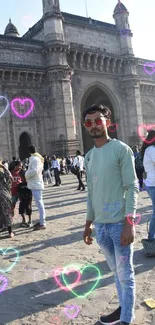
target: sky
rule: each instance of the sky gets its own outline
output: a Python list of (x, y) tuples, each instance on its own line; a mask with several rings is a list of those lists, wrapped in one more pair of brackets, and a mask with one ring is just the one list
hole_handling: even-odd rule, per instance
[[(129, 21), (131, 30), (133, 34), (132, 42), (135, 56), (141, 58), (150, 60), (155, 61), (155, 37), (154, 33), (155, 29), (155, 0), (122, 0), (121, 2), (125, 5), (129, 12)], [(30, 27), (42, 17), (42, 0), (0, 0), (1, 5), (0, 16), (0, 33), (4, 33), (5, 28), (8, 23), (10, 18), (12, 19), (12, 23), (16, 26), (21, 37)], [(88, 16), (94, 19), (114, 24), (113, 11), (118, 1), (119, 0), (86, 0), (87, 6)], [(86, 17), (86, 13), (85, 0), (60, 0), (60, 6), (62, 11)]]

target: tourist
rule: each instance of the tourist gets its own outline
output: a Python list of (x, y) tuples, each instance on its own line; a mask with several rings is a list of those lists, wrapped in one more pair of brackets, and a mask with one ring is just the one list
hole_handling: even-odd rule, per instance
[(140, 153), (138, 145), (134, 145), (132, 151), (133, 149), (135, 160), (135, 166), (137, 177), (139, 181), (139, 187), (140, 191), (143, 191), (143, 178), (144, 168), (142, 160), (141, 153)]
[(9, 169), (9, 165), (7, 160), (5, 161), (2, 162), (2, 164), (7, 168), (5, 169)]
[(34, 145), (30, 145), (28, 148), (29, 152), (30, 152), (31, 156), (29, 159), (29, 164), (28, 169), (25, 174), (25, 177), (27, 181), (27, 187), (31, 190), (37, 207), (39, 211), (40, 220), (41, 221), (36, 223), (33, 227), (34, 231), (46, 229), (46, 224), (45, 211), (42, 192), (44, 188), (44, 184), (42, 174), (43, 169), (44, 159), (40, 154), (36, 152), (35, 147)]
[(50, 171), (50, 163), (49, 159), (45, 154), (44, 159), (44, 163), (43, 176), (44, 184), (47, 184), (45, 185), (49, 184), (49, 180), (52, 185), (52, 177)]
[(9, 171), (11, 172), (14, 168), (16, 160), (17, 161), (15, 156), (13, 156), (12, 159), (12, 161), (9, 166)]
[[(28, 190), (27, 183), (25, 177), (25, 173), (23, 173), (22, 177), (22, 181), (18, 186), (18, 197), (20, 202), (19, 205), (19, 213), (22, 217), (22, 222), (20, 225), (20, 227), (25, 227), (23, 228), (31, 227), (32, 225), (31, 217), (32, 213), (32, 192), (29, 188)], [(25, 214), (28, 215), (29, 219), (27, 224), (25, 217)]]
[(63, 156), (60, 161), (60, 173), (61, 175), (65, 175), (67, 173), (66, 168), (67, 170), (66, 164), (66, 160)]
[(13, 164), (11, 170), (12, 170), (11, 172), (13, 179), (11, 190), (12, 194), (12, 216), (14, 216), (14, 212), (16, 205), (16, 204), (18, 200), (18, 185), (22, 182), (20, 173), (22, 169), (22, 162), (20, 161), (15, 161), (14, 163), (14, 167), (13, 169)]
[(10, 172), (8, 170), (3, 164), (2, 166), (2, 160), (0, 157), (0, 228), (6, 229), (4, 228), (7, 227), (9, 234), (9, 238), (13, 238), (14, 237), (14, 233), (12, 231), (12, 217), (11, 219), (12, 213), (12, 197), (11, 192), (12, 176)]
[[(118, 309), (108, 316), (104, 315), (99, 318), (101, 324), (114, 324), (118, 323), (122, 325), (129, 325), (134, 319), (135, 297), (135, 284), (133, 262), (133, 244), (135, 232), (133, 220), (135, 216), (138, 192), (138, 182), (135, 170), (133, 153), (129, 146), (118, 140), (109, 138), (107, 130), (111, 123), (111, 112), (106, 106), (98, 105), (94, 105), (83, 112), (84, 124), (91, 137), (94, 139), (95, 145), (86, 155), (85, 160), (85, 164), (87, 175), (88, 196), (87, 199), (87, 213), (85, 230), (83, 235), (84, 241), (87, 245), (92, 244), (91, 231), (91, 224), (94, 223), (96, 232), (96, 239), (105, 256), (109, 266), (114, 275), (120, 305)], [(126, 257), (126, 263), (121, 260), (121, 256)]]
[(146, 188), (147, 191), (152, 201), (152, 204), (153, 212), (149, 227), (148, 239), (152, 241), (155, 237), (155, 130), (150, 130), (146, 138), (143, 143), (141, 153), (142, 151), (142, 155), (144, 167), (146, 174), (147, 175), (145, 180)]
[(54, 171), (55, 183), (53, 186), (59, 186), (61, 185), (60, 172), (60, 163), (54, 154), (52, 157), (52, 167)]
[(81, 151), (79, 150), (76, 151), (76, 156), (73, 163), (74, 167), (77, 168), (77, 177), (79, 184), (77, 190), (85, 191), (83, 190), (85, 190), (85, 186), (83, 182), (82, 183), (82, 179), (84, 168), (84, 158), (81, 154)]
[(68, 156), (66, 159), (66, 168), (67, 166), (66, 170), (67, 174), (69, 174), (71, 170), (71, 157)]

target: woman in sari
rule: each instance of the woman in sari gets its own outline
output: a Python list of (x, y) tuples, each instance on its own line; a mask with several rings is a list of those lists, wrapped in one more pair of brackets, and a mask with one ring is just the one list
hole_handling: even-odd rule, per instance
[(10, 173), (2, 163), (2, 161), (0, 158), (0, 228), (7, 227), (9, 234), (9, 238), (13, 238), (14, 236), (13, 232), (12, 231), (12, 197), (11, 193), (12, 177), (11, 173)]

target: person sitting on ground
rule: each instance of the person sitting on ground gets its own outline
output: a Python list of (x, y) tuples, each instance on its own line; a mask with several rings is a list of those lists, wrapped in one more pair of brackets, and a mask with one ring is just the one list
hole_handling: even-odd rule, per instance
[[(32, 213), (32, 192), (29, 188), (28, 190), (27, 183), (25, 177), (25, 173), (23, 169), (23, 175), (21, 175), (22, 181), (18, 186), (18, 195), (20, 203), (19, 204), (19, 213), (22, 217), (22, 222), (20, 226), (21, 227), (31, 227), (32, 225), (31, 217)], [(29, 219), (27, 224), (25, 217), (25, 212), (27, 216), (28, 214)]]

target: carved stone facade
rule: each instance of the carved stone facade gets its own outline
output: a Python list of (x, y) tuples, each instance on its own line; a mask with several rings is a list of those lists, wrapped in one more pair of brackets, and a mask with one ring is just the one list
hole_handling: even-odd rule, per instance
[[(13, 98), (32, 98), (35, 104), (33, 112), (24, 119), (19, 119), (12, 111), (10, 107), (0, 119), (0, 157), (11, 159), (12, 155), (23, 158), (26, 151), (23, 144), (35, 143), (41, 153), (50, 155), (54, 153), (65, 156), (69, 154), (74, 155), (77, 148), (86, 152), (92, 147), (93, 143), (83, 127), (82, 118), (82, 113), (85, 107), (94, 104), (108, 104), (112, 110), (113, 116), (112, 123), (116, 123), (118, 127), (114, 132), (109, 132), (111, 137), (116, 137), (130, 145), (140, 141), (137, 131), (138, 125), (143, 123), (148, 124), (155, 122), (155, 67), (153, 74), (150, 67), (146, 67), (148, 74), (143, 68), (147, 61), (151, 66), (152, 62), (134, 57), (131, 39), (132, 35), (128, 19), (129, 14), (124, 5), (116, 5), (113, 16), (115, 21), (114, 25), (61, 12), (59, 0), (43, 0), (43, 17), (22, 37), (15, 37), (7, 35), (0, 35), (0, 96), (6, 97), (10, 103)], [(0, 97), (0, 116), (4, 109)], [(126, 35), (122, 35), (124, 30), (128, 31)], [(25, 137), (25, 142), (21, 139)]]

